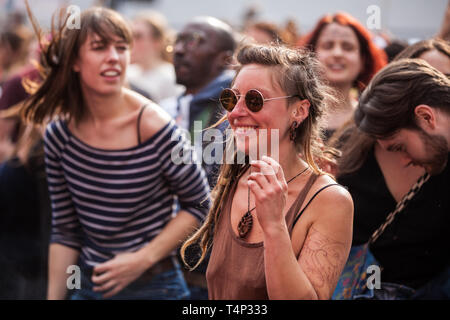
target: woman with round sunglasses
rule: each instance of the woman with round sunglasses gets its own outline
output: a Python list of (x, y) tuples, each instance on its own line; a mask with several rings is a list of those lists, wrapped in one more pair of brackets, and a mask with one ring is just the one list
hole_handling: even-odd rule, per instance
[[(188, 299), (189, 293), (180, 268), (174, 257), (176, 247), (206, 214), (209, 189), (204, 172), (196, 163), (176, 165), (170, 158), (173, 147), (188, 144), (178, 133), (174, 121), (158, 106), (124, 86), (125, 75), (130, 59), (131, 31), (122, 17), (110, 9), (95, 7), (81, 13), (79, 28), (63, 27), (59, 30), (53, 30), (51, 40), (43, 49), (45, 78), (28, 101), (23, 116), (37, 124), (48, 124), (45, 134), (45, 161), (52, 208), (52, 231), (49, 252), (48, 299), (63, 299), (67, 294), (68, 287), (77, 289), (72, 292), (71, 299)], [(179, 199), (180, 211), (175, 215), (175, 199)], [(73, 273), (69, 280), (67, 272)], [(68, 268), (76, 264), (79, 268)]]
[[(202, 250), (201, 261), (212, 246), (211, 256), (206, 274), (210, 299), (329, 299), (347, 259), (351, 243), (353, 204), (349, 193), (318, 167), (316, 161), (324, 158), (323, 147), (320, 143), (321, 121), (328, 105), (335, 100), (320, 78), (316, 60), (309, 53), (278, 46), (249, 45), (243, 47), (236, 56), (239, 66), (231, 88), (223, 90), (220, 102), (227, 112), (226, 116), (231, 128), (235, 147), (234, 162), (222, 164), (217, 184), (213, 191), (213, 205), (204, 224), (182, 247), (182, 255), (189, 246), (198, 243)], [(249, 159), (243, 165), (237, 161), (241, 152)], [(258, 149), (257, 156), (252, 155), (252, 148)]]

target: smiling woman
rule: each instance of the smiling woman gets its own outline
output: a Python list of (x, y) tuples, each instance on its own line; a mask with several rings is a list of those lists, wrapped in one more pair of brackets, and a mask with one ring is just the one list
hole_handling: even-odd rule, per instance
[(331, 111), (327, 120), (327, 138), (331, 136), (334, 131), (340, 127), (351, 118), (357, 103), (353, 89), (356, 88), (360, 93), (366, 87), (373, 75), (385, 65), (387, 61), (385, 53), (376, 46), (369, 31), (356, 19), (347, 13), (340, 12), (333, 15), (326, 15), (320, 19), (315, 28), (305, 37), (301, 40), (301, 44), (309, 48), (316, 53), (318, 59), (323, 67), (325, 75), (330, 84), (336, 91), (340, 99), (340, 102), (335, 109)]
[[(172, 149), (179, 145), (178, 138), (175, 142), (169, 138), (175, 136), (178, 129), (169, 116), (157, 105), (124, 87), (125, 75), (130, 60), (131, 32), (123, 17), (109, 9), (95, 7), (82, 12), (80, 29), (69, 29), (62, 24), (58, 29), (54, 28), (49, 42), (42, 45), (44, 79), (27, 102), (23, 114), (30, 122), (47, 125), (45, 136), (45, 155), (47, 176), (52, 207), (52, 230), (49, 254), (49, 270), (48, 299), (62, 299), (67, 295), (66, 270), (69, 265), (78, 264), (81, 268), (81, 288), (72, 295), (71, 299), (183, 299), (190, 295), (173, 251), (179, 243), (206, 214), (209, 189), (203, 170), (196, 164), (181, 164), (176, 166), (170, 159)], [(181, 210), (174, 212), (176, 198)], [(190, 143), (180, 138), (183, 145)], [(35, 30), (39, 29), (33, 19)]]
[[(239, 67), (231, 89), (225, 89), (221, 97), (236, 143), (235, 161), (239, 153), (243, 153), (249, 161), (243, 165), (236, 162), (223, 165), (213, 195), (214, 203), (203, 226), (182, 246), (182, 256), (187, 247), (199, 241), (202, 249), (201, 262), (212, 243), (211, 257), (206, 274), (210, 299), (328, 299), (333, 291), (350, 249), (353, 205), (349, 194), (320, 169), (316, 161), (324, 158), (323, 150), (318, 143), (321, 130), (321, 120), (332, 98), (327, 87), (321, 80), (317, 61), (307, 52), (280, 47), (250, 45), (242, 47), (237, 55)], [(269, 152), (253, 158), (250, 150), (255, 146), (261, 150), (266, 143), (278, 146), (279, 159)], [(279, 131), (277, 138), (266, 140), (271, 131)]]

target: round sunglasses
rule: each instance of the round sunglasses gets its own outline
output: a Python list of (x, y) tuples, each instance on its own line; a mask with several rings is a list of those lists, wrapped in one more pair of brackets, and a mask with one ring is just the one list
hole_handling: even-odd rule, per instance
[[(264, 98), (261, 92), (255, 89), (250, 89), (245, 95), (245, 103), (248, 109), (253, 112), (257, 112), (261, 110), (263, 106), (265, 101), (289, 98), (293, 97), (298, 95), (283, 96), (281, 97), (268, 98)], [(237, 95), (231, 88), (227, 88), (222, 90), (219, 100), (222, 106), (229, 112), (233, 110), (237, 103), (239, 99), (242, 95)]]

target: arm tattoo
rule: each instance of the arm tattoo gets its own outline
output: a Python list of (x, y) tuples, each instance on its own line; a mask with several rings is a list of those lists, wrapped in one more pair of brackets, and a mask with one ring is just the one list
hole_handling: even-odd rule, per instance
[(322, 288), (326, 286), (330, 287), (334, 286), (338, 279), (342, 270), (343, 264), (345, 261), (345, 247), (344, 243), (336, 241), (313, 228), (312, 227), (309, 231), (303, 247), (300, 254), (300, 263), (305, 273), (313, 285), (317, 289)]

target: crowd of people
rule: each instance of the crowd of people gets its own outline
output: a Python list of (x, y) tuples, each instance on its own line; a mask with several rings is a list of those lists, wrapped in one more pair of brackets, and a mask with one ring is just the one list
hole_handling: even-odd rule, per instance
[[(436, 26), (436, 36), (409, 45), (405, 40), (374, 33), (345, 11), (324, 15), (309, 32), (301, 33), (292, 19), (282, 26), (272, 22), (259, 20), (249, 13), (240, 29), (212, 16), (197, 16), (175, 33), (163, 15), (154, 11), (143, 11), (129, 20), (107, 7), (93, 7), (81, 13), (79, 29), (68, 28), (63, 15), (45, 35), (29, 7), (28, 16), (32, 29), (20, 17), (10, 21), (0, 31), (0, 270), (0, 299), (450, 299), (450, 244), (445, 235), (450, 232), (449, 170), (450, 132), (450, 1), (441, 26)], [(73, 264), (81, 268), (81, 288), (69, 289), (67, 268)], [(367, 284), (368, 266), (379, 266), (381, 283), (374, 288)], [(197, 150), (209, 151), (222, 161), (208, 161), (209, 154)], [(209, 129), (221, 133), (212, 140)]]

